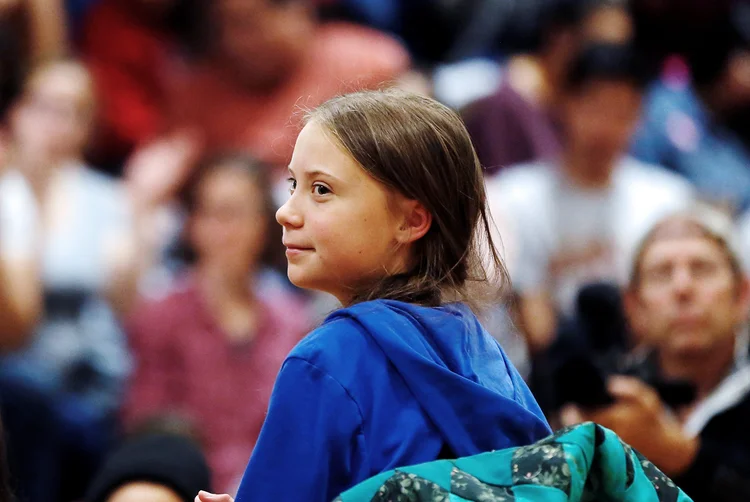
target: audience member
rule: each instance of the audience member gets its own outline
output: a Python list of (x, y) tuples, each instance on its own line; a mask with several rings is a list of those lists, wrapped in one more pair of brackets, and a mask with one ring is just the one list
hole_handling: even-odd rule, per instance
[(199, 447), (189, 438), (174, 434), (154, 432), (126, 439), (108, 458), (94, 479), (86, 497), (86, 502), (192, 502), (199, 490), (210, 485), (210, 473), (203, 454)]
[(205, 137), (205, 148), (209, 151), (236, 149), (248, 151), (271, 165), (285, 167), (289, 160), (298, 129), (299, 107), (313, 107), (328, 98), (341, 92), (374, 87), (397, 80), (408, 68), (409, 56), (397, 42), (380, 33), (358, 26), (336, 23), (318, 24), (315, 19), (312, 2), (305, 0), (278, 2), (270, 0), (216, 0), (209, 3), (209, 19), (215, 34), (200, 61), (190, 65), (184, 74), (176, 75), (169, 93), (170, 117), (176, 127), (188, 127), (202, 132)]
[(185, 232), (194, 263), (165, 298), (145, 303), (130, 320), (129, 333), (136, 364), (125, 411), (126, 422), (131, 426), (152, 415), (178, 412), (191, 419), (205, 440), (207, 456), (219, 490), (235, 490), (262, 426), (274, 380), (284, 358), (310, 327), (305, 306), (287, 288), (286, 283), (266, 266), (280, 255), (281, 230), (274, 220), (274, 209), (263, 165), (245, 156), (225, 156), (208, 160), (189, 185), (187, 197), (188, 219)]
[(641, 243), (633, 262), (630, 280), (624, 295), (627, 316), (638, 340), (651, 350), (642, 362), (668, 378), (688, 380), (697, 390), (694, 402), (676, 409), (668, 409), (654, 389), (637, 379), (619, 376), (611, 379), (608, 387), (615, 404), (603, 408), (586, 410), (570, 407), (562, 413), (566, 423), (593, 420), (612, 429), (666, 473), (697, 502), (747, 500), (750, 495), (750, 437), (747, 433), (747, 424), (750, 419), (750, 358), (748, 353), (747, 318), (750, 301), (750, 287), (738, 255), (730, 220), (716, 211), (693, 211), (667, 217), (655, 225)]
[(722, 205), (734, 213), (750, 209), (750, 151), (745, 141), (729, 127), (737, 118), (750, 115), (750, 26), (740, 7), (750, 13), (750, 6), (737, 1), (738, 9), (727, 13), (722, 21), (704, 25), (698, 33), (691, 33), (694, 45), (686, 50), (687, 71), (666, 76), (652, 90), (646, 104), (643, 120), (634, 138), (633, 154), (641, 160), (662, 165), (688, 178), (695, 186), (700, 196), (708, 202)]
[(679, 177), (653, 166), (643, 164), (625, 155), (625, 150), (638, 117), (643, 83), (634, 57), (626, 45), (598, 44), (583, 51), (571, 67), (564, 87), (561, 108), (566, 141), (559, 159), (512, 167), (488, 184), (488, 196), (507, 248), (509, 269), (520, 298), (519, 303), (521, 322), (532, 351), (546, 347), (553, 338), (558, 314), (570, 314), (579, 288), (588, 282), (609, 279), (622, 281), (632, 247), (653, 222), (668, 212), (689, 204), (691, 196), (690, 186)]
[(77, 472), (62, 477), (63, 483), (85, 483), (88, 462), (94, 463), (114, 431), (114, 412), (119, 406), (129, 361), (126, 345), (114, 313), (126, 310), (136, 283), (136, 268), (130, 254), (132, 232), (126, 194), (117, 183), (96, 173), (81, 161), (94, 105), (90, 81), (86, 70), (76, 62), (59, 61), (43, 65), (31, 74), (22, 95), (11, 111), (9, 126), (12, 144), (7, 167), (0, 182), (2, 205), (12, 208), (6, 217), (14, 220), (14, 240), (2, 244), (15, 248), (7, 253), (19, 267), (13, 270), (20, 288), (11, 292), (17, 305), (42, 306), (41, 318), (27, 344), (0, 359), (0, 373), (6, 380), (19, 380), (50, 401), (49, 405), (58, 420), (57, 438), (69, 447), (65, 467)]
[(593, 41), (626, 42), (631, 38), (630, 18), (626, 9), (619, 4), (600, 0), (554, 0), (543, 8), (536, 41), (531, 43), (531, 51), (509, 58), (500, 88), (492, 95), (469, 105), (462, 112), (483, 166), (491, 175), (509, 165), (554, 157), (560, 151), (560, 133), (556, 113), (568, 66), (581, 44)]

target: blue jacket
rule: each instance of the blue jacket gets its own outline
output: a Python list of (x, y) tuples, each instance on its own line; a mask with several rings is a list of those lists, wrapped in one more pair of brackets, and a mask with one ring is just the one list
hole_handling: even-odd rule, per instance
[(239, 490), (237, 502), (261, 500), (328, 502), (345, 490), (374, 475), (393, 468), (433, 460), (441, 456), (457, 457), (532, 443), (552, 433), (532, 395), (496, 341), (483, 329), (469, 308), (459, 303), (434, 309), (394, 301), (380, 300), (360, 304), (335, 312), (292, 351), (280, 370), (269, 406), (268, 415)]

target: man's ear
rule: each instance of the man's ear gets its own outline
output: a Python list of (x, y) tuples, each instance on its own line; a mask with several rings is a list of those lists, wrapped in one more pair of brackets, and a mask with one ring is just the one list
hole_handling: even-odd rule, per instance
[(430, 229), (432, 222), (432, 215), (423, 204), (415, 200), (406, 199), (400, 202), (402, 218), (400, 226), (397, 232), (397, 241), (403, 245), (412, 243), (423, 237)]

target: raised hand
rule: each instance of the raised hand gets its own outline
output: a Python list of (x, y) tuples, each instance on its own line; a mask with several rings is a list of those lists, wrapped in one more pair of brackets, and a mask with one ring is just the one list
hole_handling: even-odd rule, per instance
[(195, 498), (194, 502), (234, 502), (234, 499), (230, 495), (226, 494), (214, 494), (204, 491), (200, 491)]

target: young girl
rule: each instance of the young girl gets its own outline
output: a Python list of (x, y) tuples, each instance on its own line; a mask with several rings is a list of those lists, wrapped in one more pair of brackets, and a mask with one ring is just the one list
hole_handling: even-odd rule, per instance
[[(481, 249), (491, 254), (492, 269), (506, 275), (492, 242), (481, 168), (466, 130), (456, 114), (432, 99), (393, 90), (352, 94), (330, 100), (312, 113), (298, 138), (289, 168), (291, 197), (277, 213), (288, 258), (288, 276), (295, 285), (334, 294), (344, 305), (290, 352), (277, 378), (266, 421), (238, 492), (238, 501), (263, 500), (328, 502), (344, 490), (373, 475), (399, 466), (528, 444), (551, 433), (532, 395), (497, 343), (484, 330), (470, 308), (469, 285), (489, 280), (482, 267)], [(215, 496), (202, 492), (198, 497), (205, 502), (230, 500), (228, 496)]]

